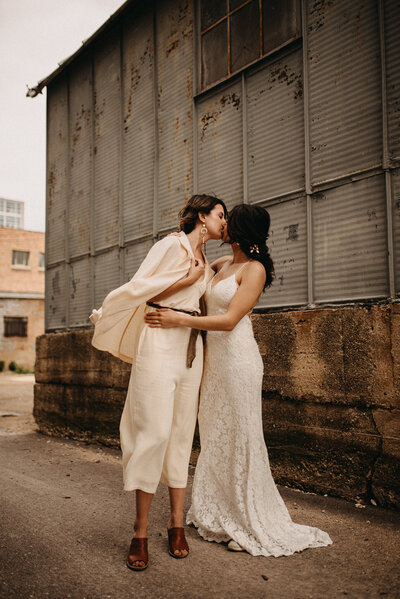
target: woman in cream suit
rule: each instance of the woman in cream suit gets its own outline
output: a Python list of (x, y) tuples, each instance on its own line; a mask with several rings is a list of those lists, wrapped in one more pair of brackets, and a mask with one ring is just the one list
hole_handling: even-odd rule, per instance
[(226, 211), (224, 203), (217, 198), (205, 195), (194, 195), (180, 212), (180, 235), (165, 237), (153, 246), (134, 277), (127, 283), (109, 293), (99, 311), (94, 310), (90, 318), (95, 325), (92, 343), (98, 349), (109, 352), (132, 365), (129, 387), (120, 425), (124, 486), (124, 490), (136, 490), (136, 518), (134, 524), (134, 533), (127, 561), (128, 567), (134, 570), (144, 570), (148, 564), (147, 537), (148, 515), (152, 499), (160, 481), (169, 487), (171, 515), (168, 525), (169, 553), (176, 558), (186, 558), (189, 550), (183, 530), (183, 507), (190, 455), (197, 413), (199, 389), (203, 365), (202, 339), (197, 330), (185, 328), (153, 329), (144, 323), (144, 316), (148, 311), (161, 305), (181, 313), (200, 316), (200, 300), (213, 274), (201, 249), (208, 239), (220, 239), (224, 228)]

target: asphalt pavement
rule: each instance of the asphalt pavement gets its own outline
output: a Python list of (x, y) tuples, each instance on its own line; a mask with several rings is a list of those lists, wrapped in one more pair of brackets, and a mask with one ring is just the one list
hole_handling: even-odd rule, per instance
[[(289, 557), (274, 558), (254, 557), (247, 554), (228, 552), (225, 545), (203, 541), (192, 526), (186, 529), (191, 554), (185, 560), (174, 560), (167, 553), (168, 491), (161, 484), (152, 504), (149, 537), (150, 566), (144, 572), (132, 572), (124, 565), (132, 533), (134, 495), (122, 491), (120, 454), (117, 450), (66, 439), (51, 438), (37, 433), (31, 413), (33, 376), (0, 374), (0, 598), (100, 599), (151, 598), (202, 598), (335, 599), (340, 597), (363, 599), (400, 597), (400, 513), (328, 497), (318, 496), (280, 487), (280, 490), (294, 521), (319, 527), (328, 532), (334, 543), (330, 547), (307, 550)], [(192, 471), (187, 496), (187, 504), (191, 493)]]

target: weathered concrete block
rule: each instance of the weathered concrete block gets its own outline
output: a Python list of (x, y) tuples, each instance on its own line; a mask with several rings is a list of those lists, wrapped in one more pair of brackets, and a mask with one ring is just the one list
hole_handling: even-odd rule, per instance
[(264, 389), (294, 399), (333, 403), (349, 403), (390, 407), (399, 407), (400, 393), (400, 360), (399, 356), (400, 344), (400, 313), (393, 313), (393, 306), (375, 306), (368, 309), (360, 307), (291, 312), (253, 316), (253, 327), (265, 363)]
[(112, 388), (100, 387), (85, 387), (73, 385), (47, 384), (36, 383), (34, 389), (34, 417), (41, 431), (51, 435), (62, 436), (69, 436), (73, 438), (96, 440), (108, 445), (118, 446), (119, 442), (119, 423), (126, 396), (126, 391)]
[(263, 404), (264, 435), (270, 455), (272, 467), (279, 483), (284, 484), (293, 484), (307, 490), (335, 494), (340, 488), (340, 495), (348, 499), (354, 499), (358, 496), (368, 498), (368, 474), (374, 461), (379, 454), (381, 439), (377, 433), (372, 413), (339, 405), (331, 405), (303, 403), (265, 396)]
[(373, 411), (373, 415), (377, 428), (382, 439), (382, 451), (384, 455), (399, 459), (399, 465), (400, 463), (400, 410), (385, 410), (379, 409)]
[(120, 360), (105, 352), (99, 351), (90, 344), (94, 329), (72, 331), (63, 333), (48, 333), (37, 338), (36, 347), (36, 360), (35, 369), (36, 381), (40, 383), (50, 383), (105, 387), (111, 387), (124, 390), (128, 387), (131, 365)]
[[(263, 388), (263, 413), (264, 433), (276, 481), (286, 485), (347, 498), (374, 499), (382, 505), (400, 507), (399, 475), (398, 468), (400, 453), (400, 305), (386, 305), (368, 308), (356, 306), (352, 307), (260, 314), (252, 316), (254, 330), (265, 365)], [(45, 432), (95, 440), (116, 445), (119, 438), (119, 423), (130, 375), (131, 366), (91, 347), (92, 329), (44, 335), (37, 342), (35, 405), (34, 414), (40, 428)]]
[(397, 457), (380, 456), (375, 463), (372, 478), (372, 494), (379, 503), (382, 506), (400, 509), (400, 463)]
[(393, 370), (393, 360), (391, 348), (391, 324), (392, 308), (388, 306), (375, 306), (371, 309), (361, 308), (348, 308), (343, 310), (343, 353), (346, 395), (347, 401), (351, 403), (364, 403), (368, 405), (395, 407), (397, 402), (394, 391)]

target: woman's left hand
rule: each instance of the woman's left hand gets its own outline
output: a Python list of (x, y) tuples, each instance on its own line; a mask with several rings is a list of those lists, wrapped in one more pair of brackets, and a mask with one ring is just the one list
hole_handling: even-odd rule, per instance
[(150, 328), (170, 328), (180, 326), (180, 315), (176, 312), (172, 310), (165, 308), (146, 313), (144, 319)]

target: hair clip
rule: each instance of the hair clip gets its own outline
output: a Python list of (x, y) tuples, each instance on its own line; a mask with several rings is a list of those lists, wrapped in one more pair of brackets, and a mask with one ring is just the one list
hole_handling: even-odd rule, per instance
[(249, 249), (250, 249), (250, 253), (255, 253), (259, 254), (260, 252), (259, 253), (259, 248), (257, 244), (253, 244), (255, 245), (251, 245)]

